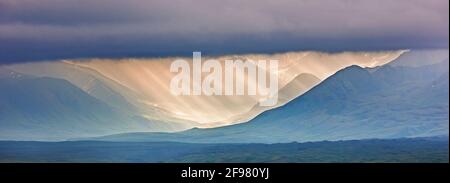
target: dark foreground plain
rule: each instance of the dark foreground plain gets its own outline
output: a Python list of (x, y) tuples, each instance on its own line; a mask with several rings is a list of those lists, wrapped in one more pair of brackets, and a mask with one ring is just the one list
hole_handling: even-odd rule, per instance
[(166, 142), (113, 142), (91, 141), (45, 142), (5, 141), (0, 142), (0, 162), (132, 162), (248, 162), (296, 162), (300, 163), (335, 162), (400, 162), (407, 163), (420, 162), (429, 163), (433, 162), (444, 163), (449, 163), (449, 149), (448, 136), (443, 137), (380, 140), (375, 139), (369, 140), (331, 141), (300, 143), (258, 144), (201, 144)]

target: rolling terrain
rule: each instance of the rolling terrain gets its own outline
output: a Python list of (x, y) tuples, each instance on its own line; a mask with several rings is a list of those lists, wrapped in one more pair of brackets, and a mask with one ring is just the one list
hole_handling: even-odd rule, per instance
[(348, 141), (296, 143), (262, 144), (200, 144), (165, 142), (113, 142), (91, 141), (61, 142), (8, 142), (0, 141), (0, 162), (86, 162), (90, 163), (99, 162), (119, 162), (138, 163), (167, 162), (188, 163), (221, 162), (225, 163), (236, 162), (243, 163), (247, 162), (252, 163), (261, 162), (272, 163), (323, 163), (327, 162), (342, 163), (359, 163), (363, 162), (370, 163), (386, 163), (405, 162), (428, 163), (433, 162), (444, 163), (449, 161), (448, 146), (448, 136), (441, 137), (406, 139), (376, 140), (354, 140)]

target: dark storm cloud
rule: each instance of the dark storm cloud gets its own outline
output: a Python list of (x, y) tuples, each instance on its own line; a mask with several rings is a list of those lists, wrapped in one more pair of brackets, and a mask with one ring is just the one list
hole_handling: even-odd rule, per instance
[(252, 52), (271, 52), (308, 49), (333, 51), (344, 50), (368, 50), (414, 48), (448, 47), (448, 32), (449, 12), (447, 0), (303, 0), (283, 0), (279, 1), (259, 0), (249, 1), (199, 0), (195, 1), (181, 0), (166, 1), (160, 0), (147, 1), (137, 0), (0, 0), (0, 63), (12, 62), (85, 57), (132, 57), (186, 55), (196, 49), (211, 54), (218, 54)]

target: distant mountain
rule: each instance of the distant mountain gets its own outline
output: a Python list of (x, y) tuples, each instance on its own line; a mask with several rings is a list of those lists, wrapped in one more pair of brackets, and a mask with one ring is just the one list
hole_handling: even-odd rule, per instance
[(240, 115), (236, 115), (228, 121), (241, 122), (247, 122), (249, 118), (252, 119), (257, 116), (264, 111), (274, 108), (278, 107), (303, 94), (307, 91), (312, 87), (320, 83), (321, 81), (320, 79), (311, 74), (303, 73), (294, 78), (291, 82), (279, 90), (278, 101), (278, 106), (261, 106), (258, 104), (254, 105), (250, 110)]
[(165, 128), (152, 129), (154, 131), (168, 131), (166, 132), (185, 130), (197, 123), (193, 122), (169, 117), (172, 113), (165, 110), (142, 102), (139, 95), (128, 88), (117, 82), (108, 78), (96, 71), (86, 67), (80, 66), (67, 62), (40, 62), (36, 63), (30, 63), (6, 66), (8, 69), (38, 77), (47, 77), (63, 79), (68, 81), (90, 95), (98, 99), (107, 104), (111, 107), (123, 112), (130, 113), (136, 116), (141, 116), (147, 119), (157, 121), (163, 121), (166, 123)]
[(140, 131), (152, 131), (156, 129), (162, 129), (169, 128), (167, 124), (156, 121), (151, 121), (117, 109), (112, 107), (98, 99), (92, 96), (65, 80), (46, 77), (36, 77), (24, 75), (4, 68), (0, 68), (0, 139), (5, 140), (60, 140), (68, 138), (96, 136), (100, 134), (109, 134)]
[(352, 66), (340, 71), (303, 95), (278, 108), (266, 111), (249, 122), (242, 124), (210, 129), (194, 129), (178, 133), (137, 133), (121, 134), (97, 138), (94, 140), (125, 141), (173, 141), (182, 142), (225, 143), (251, 142), (268, 143), (288, 142), (295, 141), (301, 142), (312, 141), (382, 138), (421, 137), (441, 135), (449, 135), (449, 109), (448, 98), (449, 92), (448, 59), (440, 63), (417, 67), (392, 66), (388, 65), (375, 69), (368, 70), (356, 66)]

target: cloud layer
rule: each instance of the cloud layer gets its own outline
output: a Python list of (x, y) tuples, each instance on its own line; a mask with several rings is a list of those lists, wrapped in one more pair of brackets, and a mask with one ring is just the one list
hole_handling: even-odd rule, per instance
[(448, 47), (449, 17), (448, 0), (378, 0), (288, 0), (274, 1), (264, 0), (260, 1), (202, 0), (193, 1), (177, 0), (171, 1), (155, 0), (151, 1), (137, 0), (69, 0), (65, 1), (53, 0), (0, 0), (0, 63), (24, 61), (87, 57), (137, 57), (179, 55), (187, 55), (196, 49), (210, 54), (257, 52), (270, 52), (294, 50), (365, 50)]

